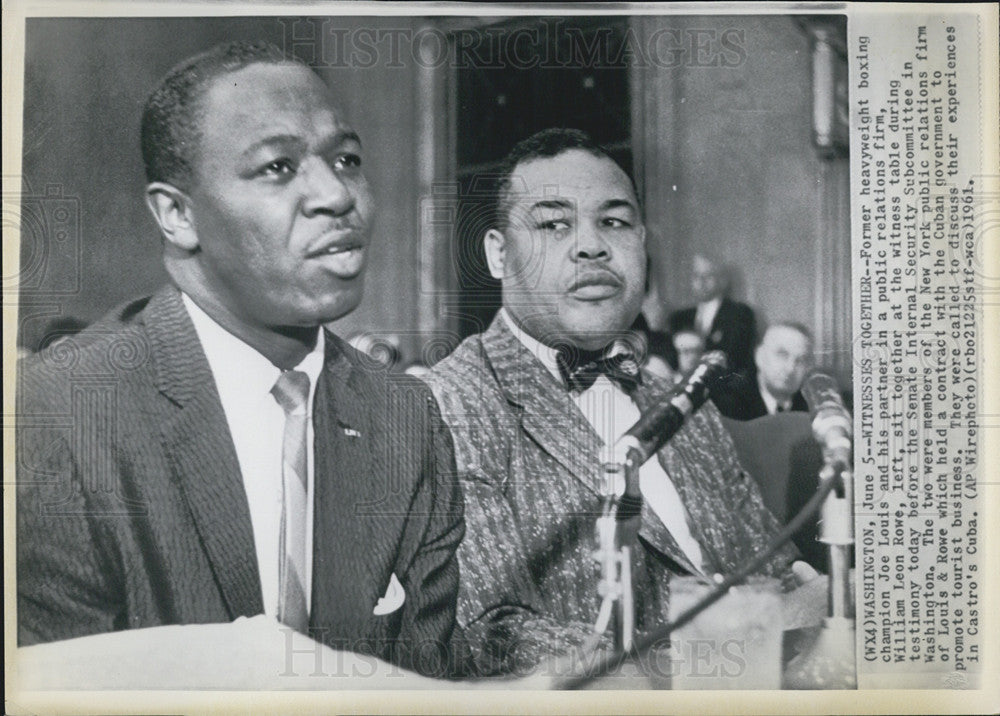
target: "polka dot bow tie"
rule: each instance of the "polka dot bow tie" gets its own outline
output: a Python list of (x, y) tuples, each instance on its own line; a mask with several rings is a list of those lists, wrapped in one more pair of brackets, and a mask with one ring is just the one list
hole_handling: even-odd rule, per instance
[(559, 371), (565, 385), (572, 391), (583, 392), (590, 388), (600, 375), (604, 375), (617, 384), (629, 395), (641, 384), (639, 363), (635, 355), (625, 344), (617, 343), (600, 350), (587, 350), (565, 344), (557, 349), (556, 360)]

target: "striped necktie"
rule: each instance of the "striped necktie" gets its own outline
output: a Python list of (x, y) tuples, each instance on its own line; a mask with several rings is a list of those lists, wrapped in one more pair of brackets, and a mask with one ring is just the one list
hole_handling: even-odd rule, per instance
[(307, 633), (309, 621), (305, 588), (306, 582), (306, 525), (308, 486), (307, 461), (307, 423), (309, 418), (307, 408), (310, 380), (305, 373), (298, 371), (284, 371), (270, 391), (285, 413), (282, 463), (283, 497), (279, 557), (279, 581), (278, 620), (302, 633)]

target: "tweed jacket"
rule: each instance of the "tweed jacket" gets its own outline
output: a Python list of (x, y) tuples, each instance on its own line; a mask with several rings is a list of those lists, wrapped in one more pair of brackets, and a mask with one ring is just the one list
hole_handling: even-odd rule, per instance
[[(172, 624), (223, 622), (264, 612), (249, 508), (234, 447), (209, 365), (177, 289), (168, 286), (151, 298), (128, 304), (75, 337), (25, 361), (19, 372), (18, 409), (17, 534), (18, 642), (25, 645), (117, 630)], [(459, 572), (455, 552), (464, 532), (460, 487), (454, 482), (452, 446), (429, 389), (412, 379), (393, 382), (364, 368), (354, 350), (327, 333), (326, 358), (317, 388), (314, 413), (315, 503), (311, 636), (334, 648), (366, 652), (425, 673), (440, 675), (457, 666), (446, 663), (449, 650), (459, 642), (454, 617)], [(372, 613), (395, 574), (405, 591), (403, 606), (386, 615)]]
[[(497, 317), (485, 333), (471, 336), (427, 376), (454, 438), (459, 476), (465, 493), (467, 533), (458, 553), (462, 572), (458, 616), (484, 669), (523, 668), (582, 644), (593, 628), (600, 602), (597, 590), (599, 571), (595, 558), (595, 519), (599, 513), (600, 439), (566, 390)], [(657, 456), (662, 466), (672, 478), (691, 518), (691, 529), (712, 572), (728, 573), (752, 557), (779, 528), (764, 506), (757, 486), (739, 467), (731, 441), (714, 408), (706, 404)], [(633, 567), (637, 630), (644, 633), (665, 622), (668, 612), (668, 586), (670, 575), (693, 573), (695, 568), (653, 511), (645, 505)], [(669, 394), (669, 386), (648, 374), (635, 397), (639, 409), (647, 409)], [(764, 569), (766, 574), (786, 577), (795, 550), (784, 550)]]
[[(753, 354), (756, 343), (756, 320), (753, 310), (747, 305), (724, 297), (714, 318), (709, 333), (705, 338), (705, 351), (721, 350), (727, 355), (733, 371), (745, 374), (752, 372), (754, 368)], [(695, 323), (697, 307), (693, 306), (671, 313), (668, 319), (668, 326), (671, 334), (681, 330), (696, 330)]]

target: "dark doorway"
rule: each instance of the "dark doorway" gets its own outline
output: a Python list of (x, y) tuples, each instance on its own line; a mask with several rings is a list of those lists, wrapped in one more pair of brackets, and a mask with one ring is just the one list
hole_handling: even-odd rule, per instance
[(500, 305), (500, 284), (489, 275), (482, 246), (483, 233), (490, 227), (498, 163), (517, 142), (547, 127), (570, 127), (584, 130), (605, 146), (627, 171), (632, 172), (631, 121), (628, 68), (631, 59), (628, 17), (601, 17), (597, 18), (526, 18), (481, 28), (482, 37), (493, 41), (492, 53), (484, 62), (458, 62), (456, 81), (456, 171), (459, 199), (452, 260), (458, 276), (458, 329), (462, 337), (485, 329)]

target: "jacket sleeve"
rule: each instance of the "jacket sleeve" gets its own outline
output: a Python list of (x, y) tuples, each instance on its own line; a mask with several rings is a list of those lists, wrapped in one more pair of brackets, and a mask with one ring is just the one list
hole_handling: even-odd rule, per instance
[[(515, 514), (507, 497), (505, 487), (509, 479), (508, 442), (498, 425), (502, 411), (498, 406), (492, 426), (481, 420), (484, 408), (479, 404), (473, 411), (462, 407), (460, 392), (435, 384), (435, 391), (454, 439), (459, 481), (465, 498), (466, 535), (458, 551), (461, 574), (458, 607), (458, 623), (464, 630), (473, 654), (478, 675), (527, 674), (548, 659), (563, 656), (583, 646), (593, 632), (593, 625), (581, 622), (556, 621), (543, 615)], [(596, 644), (603, 648), (610, 647), (610, 642), (603, 636)]]
[[(16, 491), (17, 557), (17, 618), (19, 647), (121, 629), (121, 605), (116, 575), (120, 574), (119, 565), (112, 563), (111, 550), (100, 547), (106, 540), (99, 507), (90, 497), (109, 486), (81, 477), (69, 445), (86, 439), (86, 435), (74, 435), (74, 431), (88, 430), (90, 426), (71, 423), (64, 429), (43, 425), (47, 411), (20, 400), (18, 409)], [(21, 382), (22, 392), (28, 383)]]
[[(517, 522), (502, 490), (479, 475), (465, 473), (461, 478), (467, 502), (468, 535), (458, 551), (462, 572), (458, 617), (472, 645), (479, 672), (484, 675), (504, 673), (527, 674), (547, 660), (581, 650), (593, 633), (593, 625), (577, 621), (557, 621), (542, 614), (534, 583), (530, 575), (525, 547), (517, 530)], [(596, 644), (604, 649), (610, 646), (610, 640), (602, 636)]]

